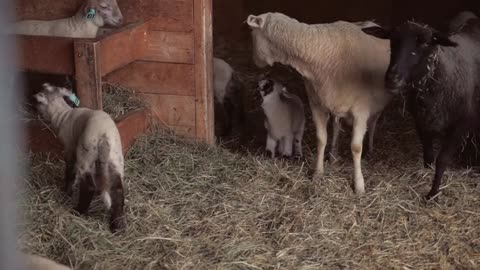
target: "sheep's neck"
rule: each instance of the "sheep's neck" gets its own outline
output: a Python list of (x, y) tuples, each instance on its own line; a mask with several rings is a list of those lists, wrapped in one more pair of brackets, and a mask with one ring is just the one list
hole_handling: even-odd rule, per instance
[(104, 23), (102, 18), (98, 15), (93, 19), (87, 19), (83, 14), (79, 12), (74, 16), (67, 19), (68, 20), (68, 24), (73, 31), (75, 32), (84, 33), (81, 35), (85, 35), (84, 31), (88, 31), (87, 37), (92, 38), (96, 37), (99, 27), (103, 27)]
[(73, 109), (69, 107), (61, 107), (63, 108), (58, 108), (53, 110), (50, 112), (51, 118), (51, 122), (52, 126), (57, 133), (62, 125), (64, 124), (66, 117), (67, 119), (69, 114)]

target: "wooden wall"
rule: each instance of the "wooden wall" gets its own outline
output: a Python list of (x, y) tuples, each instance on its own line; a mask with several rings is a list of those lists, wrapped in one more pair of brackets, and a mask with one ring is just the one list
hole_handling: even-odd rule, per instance
[[(140, 60), (119, 69), (107, 75), (104, 79), (109, 82), (120, 84), (134, 89), (150, 103), (154, 112), (160, 122), (173, 128), (181, 134), (202, 139), (210, 143), (214, 142), (213, 125), (213, 98), (211, 92), (211, 67), (212, 41), (211, 16), (212, 4), (210, 0), (117, 0), (124, 15), (126, 24), (140, 20), (148, 21), (149, 25), (147, 51)], [(17, 0), (17, 7), (16, 11), (18, 19), (54, 19), (73, 15), (83, 0), (68, 0), (64, 1), (50, 0)]]

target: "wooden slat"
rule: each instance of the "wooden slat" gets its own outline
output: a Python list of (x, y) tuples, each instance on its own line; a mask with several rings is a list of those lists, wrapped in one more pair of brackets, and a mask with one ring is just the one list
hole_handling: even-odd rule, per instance
[(77, 41), (74, 43), (75, 65), (75, 73), (77, 94), (81, 102), (80, 106), (95, 109), (103, 109), (102, 100), (101, 77), (98, 59), (99, 49), (98, 43), (94, 43), (86, 41)]
[(180, 126), (170, 125), (172, 126), (167, 126), (167, 128), (172, 129), (175, 133), (175, 134), (179, 136), (183, 136), (189, 138), (195, 138), (195, 127), (193, 126)]
[(118, 129), (120, 133), (122, 143), (123, 153), (126, 154), (126, 153), (134, 143), (138, 136), (146, 132), (150, 126), (151, 123), (150, 118), (150, 110), (143, 109), (145, 110), (140, 110), (131, 112), (115, 120)]
[(56, 0), (16, 0), (14, 1), (16, 9), (16, 18), (19, 20), (35, 19), (40, 20), (51, 20), (63, 18), (71, 16), (75, 14), (77, 10), (80, 6), (85, 0), (64, 0), (60, 1)]
[(101, 77), (113, 71), (142, 57), (145, 53), (147, 42), (147, 24), (143, 23), (137, 23), (132, 25), (131, 25), (121, 31), (103, 38), (99, 40), (100, 58), (100, 63)]
[(63, 153), (63, 147), (61, 143), (49, 129), (44, 124), (39, 121), (32, 121), (25, 124), (26, 130), (26, 145), (28, 149), (35, 153), (38, 152), (50, 152), (59, 157), (62, 157)]
[(195, 125), (195, 98), (192, 96), (161, 95), (152, 94), (140, 94), (150, 105), (151, 103), (152, 113), (162, 124), (166, 125), (170, 125), (193, 126)]
[(196, 0), (144, 0), (132, 2), (131, 0), (118, 0), (119, 5), (125, 18), (127, 23), (139, 20), (144, 20), (146, 21), (152, 19), (151, 24), (151, 30), (178, 31), (191, 31), (193, 28), (193, 2)]
[(189, 32), (174, 32), (154, 31), (150, 31), (148, 38), (148, 44), (146, 54), (141, 60), (161, 62), (180, 63), (186, 63), (193, 64), (194, 46), (194, 40), (193, 33)]
[(156, 94), (165, 94), (186, 95), (195, 96), (194, 65), (181, 64), (161, 63), (137, 61), (107, 75), (104, 80), (109, 82), (126, 86), (140, 92)]
[(46, 73), (72, 75), (74, 72), (73, 57), (73, 40), (68, 38), (39, 36), (31, 36), (17, 35), (17, 48), (19, 55), (18, 68), (25, 70)]
[(215, 143), (214, 128), (213, 99), (212, 68), (212, 24), (211, 20), (212, 16), (212, 0), (198, 0), (194, 2), (195, 47), (195, 71), (196, 93), (195, 115), (196, 137), (210, 144)]

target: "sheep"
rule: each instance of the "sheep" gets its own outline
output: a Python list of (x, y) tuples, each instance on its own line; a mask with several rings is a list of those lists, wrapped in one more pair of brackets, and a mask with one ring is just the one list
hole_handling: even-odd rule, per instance
[(423, 146), (424, 167), (430, 166), (434, 163), (433, 138), (441, 138), (441, 148), (436, 160), (435, 173), (430, 192), (426, 195), (426, 199), (430, 200), (438, 195), (442, 177), (446, 169), (450, 164), (464, 137), (478, 129), (480, 121), (480, 108), (478, 103), (480, 99), (480, 77), (478, 76), (480, 68), (480, 18), (467, 21), (460, 31), (450, 36), (426, 25), (408, 21), (403, 23), (394, 29), (375, 27), (363, 29), (366, 33), (377, 37), (391, 40), (392, 51), (390, 64), (385, 79), (385, 85), (392, 94), (406, 93), (409, 110), (414, 119), (417, 132)]
[(448, 22), (448, 31), (453, 32), (460, 30), (460, 29), (468, 20), (478, 18), (478, 16), (472, 12), (470, 11), (463, 11), (459, 13)]
[(258, 82), (257, 90), (260, 94), (262, 98), (262, 108), (266, 117), (264, 124), (267, 131), (266, 149), (270, 154), (273, 159), (275, 156), (277, 145), (279, 146), (279, 151), (283, 157), (292, 157), (292, 145), (295, 156), (299, 157), (303, 157), (302, 148), (302, 142), (305, 125), (305, 116), (303, 103), (298, 96), (288, 92), (284, 86), (277, 82), (271, 79), (263, 79)]
[(65, 191), (72, 196), (72, 188), (75, 183), (79, 183), (79, 199), (75, 210), (80, 214), (86, 214), (95, 192), (100, 193), (106, 206), (110, 211), (110, 228), (113, 232), (127, 228), (124, 213), (124, 193), (123, 189), (124, 165), (124, 160), (120, 135), (115, 123), (109, 115), (103, 111), (84, 108), (71, 108), (79, 105), (72, 102), (74, 96), (70, 90), (44, 83), (41, 91), (34, 95), (37, 111), (49, 124), (58, 136), (64, 147), (66, 168), (65, 173)]
[(64, 265), (58, 263), (50, 259), (36, 255), (28, 254), (22, 254), (23, 259), (25, 267), (26, 270), (71, 270), (71, 268)]
[(353, 132), (351, 147), (354, 163), (354, 189), (357, 194), (365, 193), (364, 180), (361, 168), (362, 143), (367, 127), (367, 122), (378, 115), (391, 100), (392, 94), (387, 92), (384, 87), (383, 78), (388, 65), (389, 55), (389, 42), (369, 36), (363, 33), (358, 25), (342, 21), (326, 24), (307, 25), (280, 13), (266, 13), (258, 16), (248, 15), (247, 24), (251, 27), (253, 42), (253, 60), (258, 67), (271, 66), (276, 62), (293, 67), (303, 76), (309, 102), (316, 128), (318, 143), (317, 149), (316, 176), (324, 173), (324, 153), (327, 140), (327, 125), (329, 114), (339, 118), (350, 118), (353, 123)]
[(236, 125), (242, 124), (244, 119), (243, 102), (241, 95), (241, 86), (236, 74), (232, 67), (222, 59), (214, 57), (213, 60), (214, 73), (213, 71), (214, 87), (214, 100), (219, 105), (217, 110), (215, 110), (217, 114), (221, 111), (221, 115), (224, 120), (224, 128), (222, 134), (224, 136), (230, 135), (233, 127), (233, 121), (236, 121)]
[(21, 35), (50, 36), (54, 36), (76, 38), (95, 38), (100, 27), (107, 25), (115, 27), (120, 26), (123, 21), (123, 17), (116, 0), (86, 0), (74, 16), (61, 19), (48, 21), (36, 20), (27, 20), (16, 22), (13, 27), (13, 33)]

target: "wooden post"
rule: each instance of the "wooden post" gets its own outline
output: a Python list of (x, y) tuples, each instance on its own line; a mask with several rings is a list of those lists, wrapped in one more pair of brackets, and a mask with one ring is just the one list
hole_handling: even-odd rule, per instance
[(75, 72), (77, 95), (81, 102), (80, 106), (95, 109), (103, 109), (102, 99), (101, 78), (100, 66), (98, 61), (100, 52), (99, 47), (97, 42), (85, 41), (74, 41), (74, 50)]
[(195, 86), (196, 90), (195, 105), (195, 113), (196, 137), (204, 141), (209, 144), (215, 143), (214, 130), (213, 93), (212, 84), (213, 63), (212, 56), (212, 0), (194, 0), (194, 8), (195, 62)]

